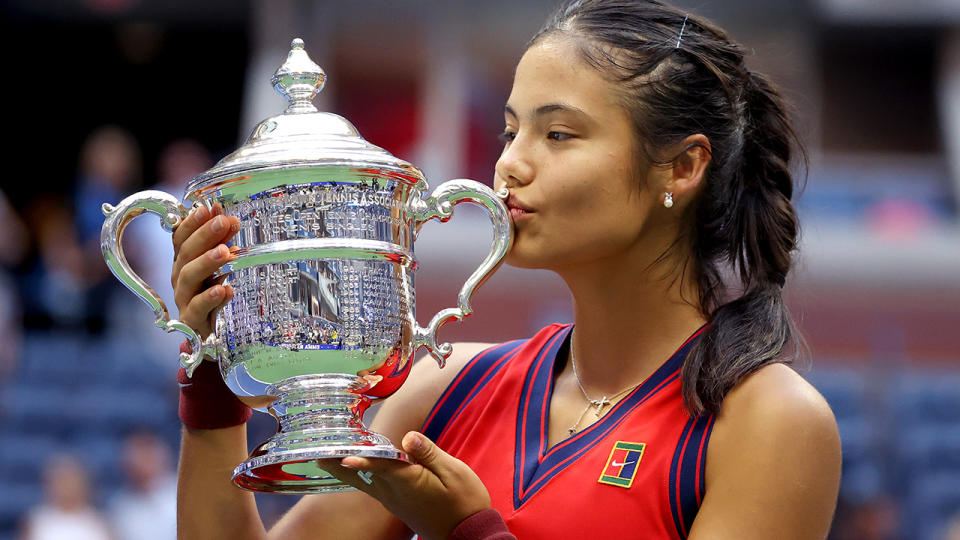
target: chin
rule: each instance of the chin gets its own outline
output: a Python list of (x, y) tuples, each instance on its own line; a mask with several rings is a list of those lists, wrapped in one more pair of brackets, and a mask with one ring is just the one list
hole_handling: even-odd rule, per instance
[(538, 269), (549, 270), (554, 268), (556, 256), (549, 257), (519, 249), (515, 246), (504, 259), (504, 263), (512, 267), (528, 269)]

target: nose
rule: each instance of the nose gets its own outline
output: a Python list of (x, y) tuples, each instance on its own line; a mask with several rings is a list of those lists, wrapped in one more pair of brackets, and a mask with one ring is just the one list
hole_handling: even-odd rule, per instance
[(535, 171), (530, 154), (529, 149), (524, 147), (520, 136), (505, 147), (495, 166), (495, 185), (504, 184), (507, 188), (528, 184), (534, 177)]

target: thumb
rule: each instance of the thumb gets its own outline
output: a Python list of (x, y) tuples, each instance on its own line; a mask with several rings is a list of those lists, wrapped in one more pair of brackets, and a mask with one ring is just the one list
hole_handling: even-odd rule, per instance
[(442, 450), (428, 438), (422, 434), (415, 431), (411, 431), (406, 434), (400, 443), (404, 451), (416, 462), (440, 476), (440, 472), (447, 469), (447, 461), (454, 459)]

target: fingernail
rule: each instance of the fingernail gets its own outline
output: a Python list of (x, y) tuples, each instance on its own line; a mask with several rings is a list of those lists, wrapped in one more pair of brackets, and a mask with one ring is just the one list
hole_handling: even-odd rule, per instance
[(344, 458), (340, 460), (340, 465), (345, 468), (353, 470), (361, 470), (356, 466), (354, 466), (344, 462), (344, 460), (348, 459), (350, 458)]
[(235, 233), (239, 231), (240, 229), (240, 223), (238, 222), (232, 224), (230, 229), (232, 233)]
[(420, 436), (416, 434), (412, 433), (406, 437), (409, 439), (407, 445), (410, 452), (416, 452), (420, 450), (423, 446), (423, 442)]
[(218, 215), (213, 221), (211, 226), (211, 230), (215, 233), (219, 233), (223, 232), (224, 228), (224, 218)]
[(204, 206), (200, 206), (194, 209), (195, 219), (198, 221), (202, 221), (208, 218), (208, 209)]
[(223, 254), (221, 249), (221, 245), (209, 250), (207, 255), (211, 260), (218, 261), (223, 258)]
[(212, 298), (219, 298), (222, 294), (222, 286), (217, 285), (211, 288), (208, 292), (209, 296)]

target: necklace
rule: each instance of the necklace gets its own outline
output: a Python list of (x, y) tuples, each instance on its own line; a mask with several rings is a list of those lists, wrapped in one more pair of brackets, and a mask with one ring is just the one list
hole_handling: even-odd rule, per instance
[(572, 337), (569, 351), (570, 359), (575, 379), (584, 397), (588, 402), (576, 421), (568, 430), (571, 436), (577, 432), (577, 429), (590, 407), (596, 407), (595, 414), (598, 419), (602, 416), (603, 409), (621, 396), (634, 389), (639, 386), (639, 382), (609, 397), (604, 395), (597, 399), (591, 398), (586, 391), (579, 376), (576, 365)]

